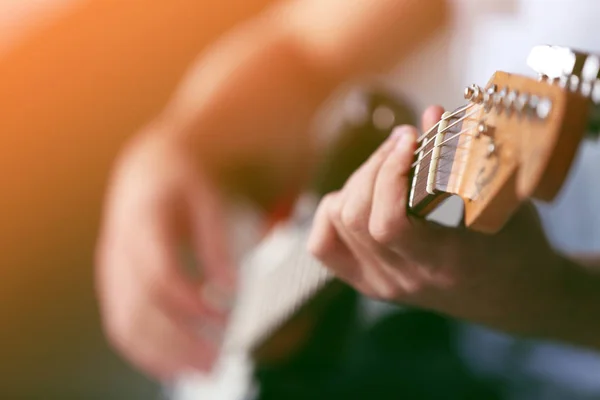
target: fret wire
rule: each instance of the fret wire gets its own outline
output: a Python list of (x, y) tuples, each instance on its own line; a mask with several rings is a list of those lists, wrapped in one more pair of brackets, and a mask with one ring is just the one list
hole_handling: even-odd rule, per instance
[[(462, 174), (458, 172), (450, 172), (446, 175), (449, 176), (461, 176)], [(427, 185), (421, 183), (420, 184), (415, 187), (417, 188), (423, 188)], [(443, 179), (442, 180), (441, 178), (434, 183), (438, 184), (436, 183), (442, 183)]]
[[(292, 304), (288, 304), (288, 309), (293, 312), (297, 304), (298, 303), (293, 300), (302, 298), (303, 293), (306, 289), (306, 282), (311, 282), (307, 278), (309, 267), (308, 269), (308, 264), (306, 268), (294, 268), (294, 273), (290, 274), (290, 280), (288, 300)], [(299, 265), (302, 261), (305, 261), (305, 252), (303, 248), (305, 242), (303, 237), (297, 238), (297, 245), (295, 250), (293, 253)]]
[[(307, 285), (305, 290), (290, 307), (286, 307), (282, 310), (279, 311), (277, 318), (271, 320), (264, 324), (265, 328), (261, 329), (259, 333), (255, 335), (254, 339), (252, 340), (255, 344), (267, 337), (287, 318), (297, 310), (299, 305), (303, 304), (306, 300), (327, 283), (333, 279), (333, 275), (321, 272), (318, 276), (318, 279), (312, 281), (311, 285)], [(310, 260), (309, 268), (317, 268), (321, 270), (325, 270), (325, 267), (313, 260)]]
[[(457, 158), (444, 157), (442, 156), (437, 159), (440, 160), (454, 163), (458, 164), (467, 162), (468, 160), (468, 155), (464, 155), (464, 156)], [(422, 172), (423, 171), (420, 171), (416, 173), (412, 176), (416, 176)]]
[[(475, 105), (475, 103), (469, 103), (459, 108), (450, 114), (448, 115), (447, 119), (449, 119), (459, 114), (464, 111), (465, 111)], [(429, 136), (432, 132), (436, 131), (441, 122), (441, 120), (435, 124), (427, 131), (422, 134), (417, 140), (417, 142), (421, 142), (425, 138)]]
[[(285, 308), (286, 312), (292, 312), (296, 302), (293, 300), (301, 298), (301, 294), (305, 281), (307, 268), (298, 267), (304, 262), (303, 251), (303, 242), (302, 238), (296, 238), (290, 258), (296, 260), (296, 266), (293, 268), (291, 273), (286, 274), (289, 283), (286, 286), (291, 289), (284, 292), (285, 303), (282, 303), (283, 308)], [(266, 299), (269, 304), (271, 304), (271, 300)]]
[[(468, 158), (466, 157), (463, 159), (458, 159), (442, 158), (438, 158), (443, 161), (448, 161), (448, 162), (452, 161), (454, 165), (455, 164), (460, 164), (468, 162)], [(415, 184), (413, 186), (421, 184), (421, 182), (415, 182)], [(415, 177), (419, 174), (416, 174)]]
[(468, 162), (469, 158), (469, 155), (465, 154), (466, 155), (457, 158), (443, 157), (443, 156), (436, 159), (440, 160), (445, 161), (449, 163), (451, 162), (454, 163), (459, 164), (463, 163)]
[[(443, 131), (439, 132), (438, 133), (438, 134), (442, 134), (446, 133), (449, 129), (453, 127), (459, 123), (464, 121), (464, 119), (459, 119), (447, 127), (441, 130)], [(435, 138), (431, 138), (413, 153), (416, 155), (425, 149), (427, 146)], [(434, 148), (429, 150), (432, 151), (439, 146), (438, 144), (438, 146), (434, 146)], [(469, 115), (465, 116), (465, 120), (466, 118), (471, 115)], [(425, 155), (429, 154), (430, 153), (426, 153)], [(464, 132), (466, 131), (461, 131)]]
[[(255, 336), (261, 336), (267, 334), (271, 330), (271, 326), (276, 325), (276, 321), (280, 320), (285, 312), (288, 301), (286, 297), (290, 295), (282, 294), (277, 295), (277, 288), (287, 284), (291, 275), (295, 275), (297, 268), (293, 268), (290, 274), (286, 265), (291, 265), (295, 266), (297, 264), (293, 261), (293, 255), (290, 255), (284, 258), (282, 262), (277, 269), (273, 270), (270, 281), (273, 282), (279, 282), (279, 284), (270, 284), (265, 280), (266, 284), (263, 290), (257, 296), (261, 303), (256, 306), (260, 317), (256, 319), (255, 326)], [(262, 321), (261, 327), (258, 321)]]
[[(435, 148), (439, 147), (452, 140), (459, 136), (464, 135), (470, 136), (474, 136), (476, 135), (472, 134), (467, 135), (467, 132), (472, 129), (470, 128), (461, 131), (455, 134), (441, 142), (439, 145), (429, 150), (425, 153), (421, 159), (422, 160), (423, 159), (434, 151)], [(420, 164), (420, 160), (416, 160), (411, 166), (411, 168), (415, 168), (416, 166)]]
[[(469, 149), (468, 145), (471, 143), (467, 143), (460, 145), (452, 146), (452, 145), (448, 143), (444, 143), (444, 148), (449, 149), (454, 149), (464, 151), (470, 150)], [(467, 133), (468, 129), (467, 129), (458, 133), (464, 137), (468, 140), (472, 140), (473, 138), (477, 137), (476, 134), (469, 134)], [(420, 159), (421, 163), (425, 161), (425, 157), (429, 155), (430, 154), (432, 149), (429, 149), (429, 151), (425, 153), (425, 155)], [(411, 166), (412, 168), (416, 167), (419, 160), (416, 160)], [(450, 138), (449, 141), (451, 141)]]
[[(312, 259), (310, 255), (304, 250), (304, 240), (298, 238), (295, 247), (301, 255), (296, 254), (290, 255), (288, 263), (295, 265), (290, 274), (287, 268), (279, 268), (277, 271), (285, 272), (286, 279), (286, 283), (297, 283), (292, 285), (293, 289), (284, 293), (288, 293), (278, 299), (267, 295), (267, 302), (262, 304), (264, 313), (261, 317), (266, 321), (263, 325), (263, 329), (256, 329), (256, 332), (272, 332), (286, 316), (295, 311), (304, 301), (309, 296), (330, 278), (326, 273), (323, 273), (324, 267), (319, 263)], [(280, 287), (280, 285), (268, 285), (272, 287)]]
[[(471, 139), (477, 135), (473, 134), (469, 134), (467, 132), (471, 129), (466, 128), (450, 137), (446, 139), (435, 147), (439, 147), (451, 141), (457, 137), (462, 135), (467, 136), (468, 139)], [(433, 148), (431, 149), (430, 149), (424, 154), (423, 158), (430, 154), (435, 149)], [(412, 164), (412, 167), (416, 166), (416, 162)], [(453, 148), (460, 148), (457, 146)]]
[[(458, 119), (451, 124), (450, 124), (439, 132), (437, 132), (437, 134), (441, 134), (445, 133), (453, 127), (467, 119), (471, 116), (479, 111), (480, 110), (475, 110)], [(432, 137), (414, 152), (415, 156), (416, 155), (424, 149), (435, 137)], [(445, 119), (449, 119), (452, 117), (449, 117)]]

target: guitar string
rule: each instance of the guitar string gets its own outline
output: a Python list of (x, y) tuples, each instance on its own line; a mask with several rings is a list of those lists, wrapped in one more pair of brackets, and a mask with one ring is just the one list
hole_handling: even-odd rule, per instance
[[(461, 176), (464, 175), (460, 172), (457, 172), (453, 170), (449, 172), (445, 172), (444, 177), (437, 176), (435, 181), (433, 182), (437, 184), (442, 183), (448, 179), (448, 178), (453, 177)], [(426, 185), (427, 182), (423, 181), (418, 181), (420, 182), (416, 182), (416, 184), (410, 186), (415, 188), (427, 186)], [(462, 160), (463, 163), (467, 161), (468, 160)]]
[[(436, 131), (439, 126), (444, 119), (441, 119), (428, 130), (421, 135), (417, 140), (418, 143), (422, 142), (422, 141), (435, 131)], [(446, 117), (446, 119), (449, 119), (467, 110), (475, 105), (475, 103), (469, 103), (457, 109)]]
[[(414, 152), (414, 155), (416, 155), (422, 151), (423, 151), (426, 146), (433, 140), (434, 140), (437, 135), (438, 134), (442, 134), (445, 133), (452, 128), (461, 122), (462, 122), (478, 112), (480, 110), (474, 110), (453, 122), (439, 132), (436, 132), (436, 135), (430, 138)], [(450, 118), (451, 117), (447, 117), (446, 120)]]
[[(444, 145), (445, 148), (465, 151), (469, 150), (469, 146), (471, 142), (478, 134), (467, 134), (468, 129), (464, 129), (464, 130), (455, 134), (451, 137), (443, 141), (438, 145)], [(461, 145), (456, 144), (454, 146), (446, 144), (446, 142), (451, 141), (460, 135), (463, 135), (467, 138), (465, 139), (466, 143), (462, 143)], [(427, 155), (431, 154), (431, 152), (427, 152), (421, 159), (421, 162), (424, 162)], [(440, 156), (431, 159), (431, 161), (438, 159), (443, 159), (443, 155), (441, 153)], [(448, 160), (461, 160), (455, 156), (454, 158), (448, 158)], [(464, 155), (465, 157), (468, 155)]]
[[(466, 134), (466, 130), (457, 133), (456, 135), (465, 135), (468, 142), (460, 144), (452, 145), (447, 144), (444, 146), (446, 149), (450, 149), (464, 151), (468, 151), (470, 143), (476, 135)], [(433, 161), (437, 159), (444, 159), (460, 161), (460, 159), (456, 154), (452, 157), (448, 158), (448, 155), (441, 154), (436, 157), (427, 161)], [(427, 160), (424, 158), (431, 153), (429, 153), (419, 160), (424, 163)], [(449, 141), (455, 138), (448, 138)], [(416, 167), (416, 162), (412, 164)], [(464, 157), (468, 156), (465, 153)]]
[[(430, 154), (436, 149), (448, 142), (451, 141), (459, 136), (464, 135), (473, 137), (476, 134), (468, 134), (467, 132), (473, 129), (471, 128), (466, 128), (468, 129), (464, 129), (457, 133), (444, 140), (437, 145), (433, 146), (433, 148), (429, 150), (425, 153), (416, 161), (411, 165), (411, 168), (414, 168), (422, 163), (425, 157), (426, 157)], [(445, 132), (441, 132), (439, 133), (443, 133)]]
[[(451, 171), (446, 173), (442, 175), (444, 175), (444, 178), (437, 177), (437, 179), (446, 179), (449, 177), (460, 176), (463, 174), (460, 172)], [(414, 186), (415, 188), (425, 186), (427, 182), (423, 181), (420, 181), (415, 184), (416, 185), (411, 185), (411, 187)], [(437, 183), (441, 183), (441, 181), (434, 181)]]
[[(461, 157), (440, 156), (435, 158), (434, 160), (439, 160), (451, 162), (456, 163), (466, 163), (468, 160), (468, 154), (467, 156), (466, 154)], [(424, 172), (428, 172), (428, 170), (426, 169), (421, 169), (412, 176), (417, 176)]]

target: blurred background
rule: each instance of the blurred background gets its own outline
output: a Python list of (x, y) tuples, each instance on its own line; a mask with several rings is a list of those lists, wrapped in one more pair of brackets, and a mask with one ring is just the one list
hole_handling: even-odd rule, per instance
[(218, 7), (206, 7), (204, 1), (168, 0), (0, 0), (0, 398), (78, 398), (126, 399), (151, 398), (155, 387), (131, 370), (110, 351), (102, 336), (93, 289), (93, 249), (98, 227), (103, 192), (110, 167), (123, 141), (160, 110), (188, 65), (207, 44), (237, 21), (258, 12), (267, 0), (236, 0), (226, 14)]

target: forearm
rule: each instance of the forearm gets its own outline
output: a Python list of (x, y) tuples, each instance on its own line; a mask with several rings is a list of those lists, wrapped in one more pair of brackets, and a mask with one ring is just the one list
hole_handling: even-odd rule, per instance
[[(376, 2), (333, 0), (295, 0), (282, 3), (250, 21), (240, 25), (202, 55), (170, 108), (179, 113), (207, 119), (226, 103), (229, 107), (233, 101), (247, 109), (250, 103), (253, 109), (286, 110), (313, 112), (334, 89), (343, 82), (366, 77), (398, 62), (414, 48), (438, 30), (446, 21), (448, 12), (446, 0), (380, 0)], [(284, 93), (293, 105), (282, 103), (276, 92)], [(199, 114), (191, 113), (183, 105), (194, 104)], [(261, 98), (266, 93), (270, 95), (270, 101)], [(249, 97), (239, 96), (248, 92)], [(289, 124), (290, 114), (285, 119)]]
[(211, 50), (200, 58), (163, 115), (162, 120), (167, 131), (189, 142), (198, 160), (202, 162), (206, 170), (218, 174), (218, 179), (228, 181), (224, 175), (237, 179), (235, 186), (247, 182), (250, 174), (254, 181), (262, 181), (260, 187), (281, 191), (282, 186), (294, 186), (302, 171), (310, 168), (313, 150), (312, 139), (308, 134), (312, 117), (323, 102), (339, 84), (335, 79), (323, 76), (308, 63), (291, 36), (285, 34), (275, 26), (252, 20), (212, 46)]
[(307, 58), (320, 70), (326, 71), (342, 80), (352, 80), (362, 76), (380, 72), (397, 63), (411, 51), (443, 26), (449, 18), (449, 5), (447, 0), (380, 0), (373, 2), (358, 0), (298, 0), (291, 2), (284, 20), (288, 22), (288, 29), (292, 31)]
[(552, 337), (575, 344), (594, 348), (600, 350), (600, 268), (600, 256), (586, 255), (572, 258), (562, 257), (556, 300), (556, 314), (548, 316), (554, 319), (554, 324), (549, 328), (555, 330), (555, 334), (550, 333)]
[(515, 333), (538, 338), (561, 341), (575, 345), (593, 348), (600, 350), (600, 269), (596, 269), (600, 264), (600, 256), (584, 256), (568, 257), (557, 255), (554, 262), (545, 263), (545, 273), (532, 279), (523, 279), (523, 282), (516, 282), (509, 302), (499, 314), (505, 316), (489, 322), (495, 327)]
[[(421, 42), (445, 21), (446, 13), (445, 1), (381, 0), (375, 3), (360, 1), (343, 2), (339, 0), (319, 1), (289, 1), (255, 19), (237, 27), (200, 58), (163, 116), (169, 130), (176, 132), (192, 142), (191, 148), (196, 149), (198, 158), (212, 170), (223, 171), (232, 167), (231, 160), (237, 160), (236, 166), (253, 166), (252, 176), (269, 175), (262, 186), (280, 188), (282, 182), (296, 182), (313, 164), (311, 139), (307, 135), (314, 115), (321, 105), (340, 84), (378, 72), (384, 66), (399, 61), (412, 47)], [(229, 171), (229, 175), (238, 175), (236, 171)]]

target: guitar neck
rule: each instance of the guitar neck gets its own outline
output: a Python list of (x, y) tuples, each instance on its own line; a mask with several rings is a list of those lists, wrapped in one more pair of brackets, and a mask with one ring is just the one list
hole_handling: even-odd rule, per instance
[(237, 307), (232, 318), (229, 334), (226, 340), (226, 347), (233, 351), (251, 351), (261, 344), (284, 323), (289, 319), (318, 292), (334, 279), (326, 268), (307, 251), (306, 244), (310, 230), (310, 221), (295, 221), (278, 228), (248, 257), (242, 267), (242, 286), (238, 294)]

